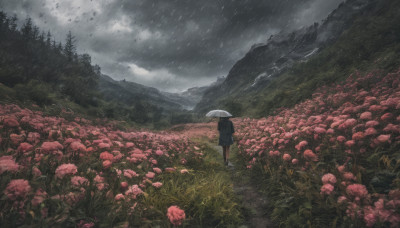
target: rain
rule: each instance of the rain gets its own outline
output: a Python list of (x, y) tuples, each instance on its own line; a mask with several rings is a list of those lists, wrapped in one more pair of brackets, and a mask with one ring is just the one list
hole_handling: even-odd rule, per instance
[[(124, 79), (156, 88), (162, 91), (175, 92), (181, 92), (192, 87), (208, 85), (215, 81), (219, 77), (227, 75), (231, 67), (247, 53), (253, 44), (266, 42), (270, 36), (284, 30), (296, 29), (320, 21), (343, 0), (336, 0), (325, 1), (321, 0), (251, 1), (219, 0), (195, 1), (197, 0), (160, 2), (153, 0), (118, 1), (112, 0), (88, 1), (83, 2), (78, 0), (70, 1), (40, 0), (30, 1), (2, 1), (0, 5), (6, 13), (11, 15), (16, 14), (22, 23), (25, 18), (31, 17), (34, 23), (44, 31), (51, 30), (57, 41), (63, 41), (69, 30), (77, 38), (77, 49), (91, 55), (93, 63), (98, 64), (101, 68), (103, 73), (118, 81)], [(157, 77), (161, 80), (147, 80), (129, 70), (129, 64), (134, 64), (150, 72), (158, 72)], [(174, 82), (164, 83), (172, 76)]]

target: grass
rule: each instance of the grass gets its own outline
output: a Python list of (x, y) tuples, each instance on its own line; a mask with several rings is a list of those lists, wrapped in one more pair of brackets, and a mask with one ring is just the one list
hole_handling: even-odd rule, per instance
[[(186, 219), (183, 226), (198, 227), (236, 227), (243, 222), (243, 218), (239, 200), (233, 190), (233, 185), (230, 174), (222, 164), (222, 157), (214, 150), (210, 144), (203, 140), (199, 140), (202, 144), (201, 150), (205, 156), (203, 162), (189, 165), (188, 173), (182, 174), (178, 172), (162, 175), (163, 186), (159, 189), (153, 189), (148, 191), (143, 202), (145, 206), (147, 205), (157, 218), (166, 213), (168, 206), (175, 205), (186, 211)], [(157, 221), (149, 218), (147, 219), (152, 220), (152, 225), (156, 225), (169, 224), (165, 221)]]

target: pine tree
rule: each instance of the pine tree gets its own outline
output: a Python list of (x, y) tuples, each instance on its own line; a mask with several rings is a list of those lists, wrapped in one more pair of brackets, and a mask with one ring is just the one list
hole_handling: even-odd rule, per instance
[(39, 38), (39, 28), (37, 26), (33, 26), (32, 35), (31, 39), (32, 38), (34, 40), (38, 40)]
[(25, 39), (30, 39), (32, 36), (33, 28), (32, 24), (32, 20), (31, 18), (27, 18), (25, 21), (25, 22), (21, 29), (22, 34)]
[(9, 27), (11, 31), (15, 32), (17, 29), (17, 23), (16, 23), (18, 20), (17, 16), (14, 14), (14, 16), (10, 19), (10, 23)]
[(58, 49), (57, 48), (56, 42), (55, 39), (53, 39), (51, 48), (54, 50)]
[(45, 38), (44, 40), (45, 35), (46, 34), (42, 31), (39, 36), (39, 38), (38, 38), (41, 43), (41, 44), (45, 44)]
[(59, 42), (56, 50), (59, 52), (61, 52), (63, 49), (62, 43), (60, 42)]
[(6, 14), (2, 11), (0, 11), (0, 24), (3, 25), (6, 18)]
[(75, 43), (76, 41), (74, 35), (73, 37), (71, 31), (69, 31), (68, 35), (67, 33), (66, 43), (64, 47), (64, 53), (68, 60), (68, 61), (72, 62), (73, 58), (74, 60), (75, 50), (76, 48)]
[(46, 41), (46, 45), (47, 47), (51, 47), (51, 35), (50, 31), (47, 32)]

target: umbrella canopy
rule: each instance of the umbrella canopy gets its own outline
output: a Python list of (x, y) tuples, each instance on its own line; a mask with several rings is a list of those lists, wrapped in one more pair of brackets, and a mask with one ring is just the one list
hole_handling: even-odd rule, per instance
[(228, 112), (224, 110), (212, 110), (210, 111), (205, 115), (208, 117), (230, 117), (233, 115)]

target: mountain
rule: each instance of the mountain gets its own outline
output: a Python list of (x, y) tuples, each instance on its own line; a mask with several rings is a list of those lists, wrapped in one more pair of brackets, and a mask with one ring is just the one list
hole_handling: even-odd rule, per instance
[(133, 82), (123, 80), (117, 81), (106, 75), (102, 74), (99, 78), (99, 90), (105, 100), (111, 102), (119, 102), (129, 106), (135, 104), (139, 101), (157, 107), (162, 108), (162, 110), (170, 112), (175, 111), (192, 110), (201, 99), (204, 93), (209, 87), (218, 85), (224, 81), (224, 77), (220, 77), (213, 83), (207, 86), (189, 88), (185, 91), (180, 93), (173, 93), (161, 91), (155, 88), (146, 86)]
[(164, 96), (168, 97), (171, 100), (176, 102), (177, 103), (182, 105), (184, 109), (189, 110), (193, 110), (196, 105), (200, 102), (205, 92), (206, 91), (211, 87), (217, 86), (221, 84), (225, 79), (225, 77), (218, 77), (216, 81), (211, 84), (207, 86), (196, 87), (190, 88), (183, 92), (179, 93), (175, 93), (161, 92)]
[[(244, 57), (235, 64), (228, 74), (225, 81), (220, 85), (209, 88), (204, 94), (202, 99), (195, 108), (195, 111), (203, 113), (210, 109), (217, 108), (223, 108), (230, 109), (236, 116), (244, 113), (256, 115), (267, 110), (279, 107), (276, 103), (280, 103), (272, 94), (278, 94), (283, 97), (291, 94), (281, 94), (283, 90), (295, 90), (299, 84), (290, 85), (294, 80), (301, 83), (312, 80), (314, 75), (323, 74), (322, 70), (328, 70), (325, 72), (347, 73), (348, 67), (345, 63), (341, 63), (340, 56), (351, 55), (362, 52), (363, 48), (369, 50), (369, 46), (362, 47), (358, 44), (363, 41), (351, 35), (352, 31), (359, 32), (360, 27), (364, 29), (364, 33), (360, 37), (368, 37), (373, 40), (372, 34), (368, 32), (374, 24), (370, 16), (381, 17), (384, 9), (389, 9), (393, 5), (399, 5), (394, 0), (349, 0), (340, 4), (321, 24), (317, 23), (291, 32), (283, 31), (269, 38), (266, 44), (255, 44)], [(353, 48), (358, 47), (355, 53), (346, 53), (346, 50), (332, 48), (341, 38), (346, 43), (355, 43)], [(309, 75), (299, 72), (295, 76), (290, 73), (293, 69), (305, 67), (310, 70)], [(384, 17), (380, 22), (384, 24), (382, 20), (390, 20), (389, 24), (395, 26), (393, 17)], [(330, 69), (322, 69), (321, 67), (332, 64)], [(291, 78), (285, 83), (279, 83), (284, 78)], [(299, 97), (289, 97), (288, 99), (299, 101)], [(273, 97), (265, 105), (267, 96)], [(325, 56), (324, 61), (317, 59), (321, 56)], [(323, 78), (328, 81), (331, 74)], [(360, 58), (355, 56), (351, 63)], [(365, 20), (369, 20), (370, 24), (364, 24)], [(352, 64), (352, 67), (357, 67), (357, 64)], [(388, 39), (393, 42), (397, 39)], [(378, 43), (383, 41), (373, 41)]]
[(103, 74), (99, 79), (99, 90), (101, 93), (103, 98), (108, 101), (124, 103), (126, 105), (133, 105), (140, 101), (140, 102), (162, 108), (163, 110), (170, 111), (181, 110), (183, 109), (182, 105), (174, 101), (163, 95), (164, 94), (155, 88), (149, 87), (137, 83), (123, 80), (121, 81), (117, 81), (108, 76)]

